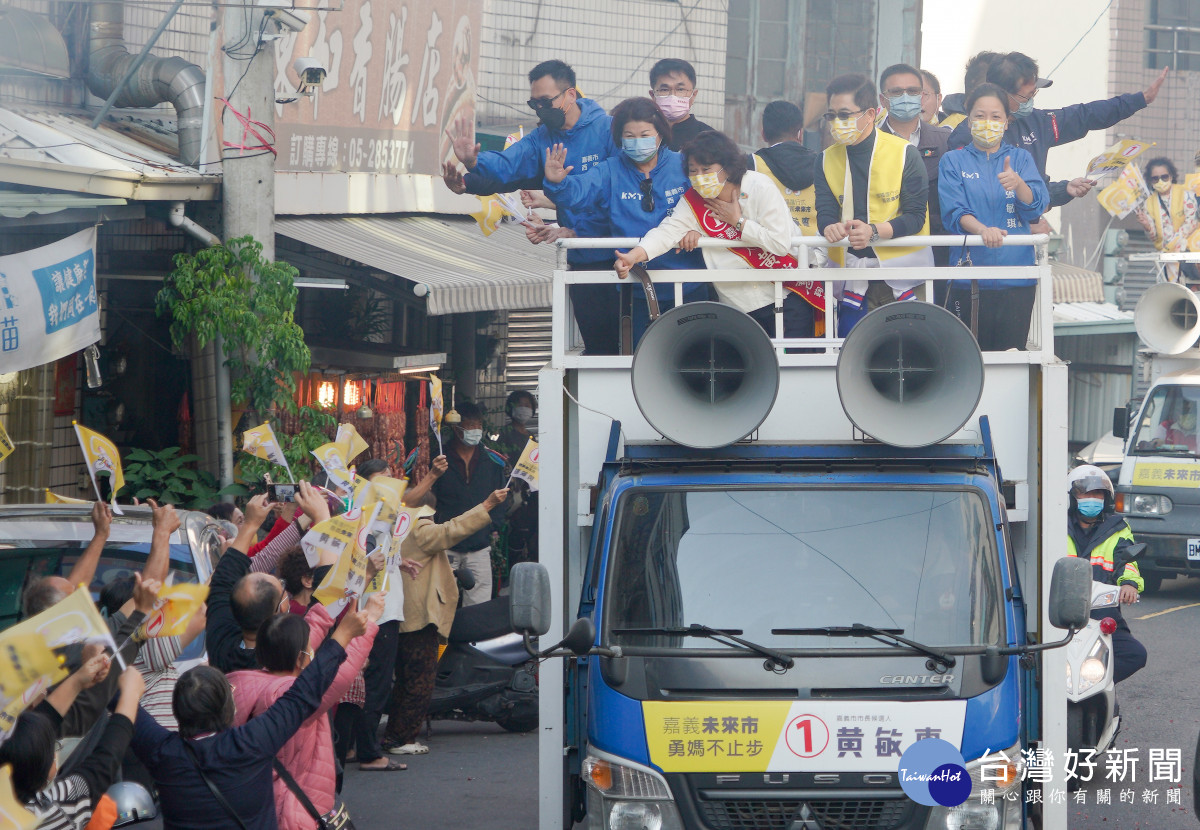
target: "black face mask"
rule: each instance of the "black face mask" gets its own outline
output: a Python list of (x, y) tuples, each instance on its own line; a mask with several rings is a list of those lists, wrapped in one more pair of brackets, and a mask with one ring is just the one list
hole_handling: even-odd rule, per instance
[(556, 107), (551, 106), (537, 110), (539, 122), (552, 132), (557, 132), (562, 130), (565, 123), (566, 114), (565, 111)]

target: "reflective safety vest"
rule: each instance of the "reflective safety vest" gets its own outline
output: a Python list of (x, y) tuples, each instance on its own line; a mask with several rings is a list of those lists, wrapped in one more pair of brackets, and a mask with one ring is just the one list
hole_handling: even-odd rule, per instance
[[(871, 224), (886, 222), (900, 215), (900, 197), (906, 153), (910, 145), (907, 140), (876, 130), (870, 163), (867, 187), (867, 222)], [(843, 203), (848, 167), (847, 148), (843, 145), (833, 144), (822, 153), (823, 173), (834, 197)], [(920, 246), (907, 247), (881, 247), (874, 249), (875, 255), (881, 262), (923, 250)], [(845, 264), (845, 248), (829, 248), (829, 256), (839, 267)], [(926, 209), (925, 222), (919, 234), (929, 235), (928, 207)]]
[(815, 187), (811, 185), (803, 190), (795, 191), (786, 187), (774, 173), (764, 159), (752, 153), (756, 172), (760, 172), (770, 178), (784, 197), (790, 212), (800, 229), (802, 235), (809, 236), (817, 236), (817, 229), (815, 199)]
[(944, 126), (953, 129), (961, 122), (966, 119), (966, 115), (961, 113), (951, 113), (935, 125), (940, 126)]
[[(1127, 540), (1132, 543), (1134, 539), (1132, 532), (1127, 523), (1123, 522), (1119, 529), (1098, 543), (1089, 546), (1090, 561), (1094, 568), (1098, 566), (1109, 573), (1114, 570), (1114, 554), (1120, 540)], [(1144, 588), (1144, 582), (1136, 562), (1130, 562), (1117, 580), (1118, 585), (1127, 582), (1132, 583), (1140, 593)], [(1071, 556), (1078, 556), (1075, 540), (1068, 533), (1067, 542), (1067, 553)]]

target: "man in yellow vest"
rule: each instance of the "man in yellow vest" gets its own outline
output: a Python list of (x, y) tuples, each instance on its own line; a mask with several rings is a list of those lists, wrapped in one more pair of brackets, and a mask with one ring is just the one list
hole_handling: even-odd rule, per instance
[[(890, 267), (932, 267), (934, 263), (929, 246), (873, 247), (880, 240), (928, 234), (928, 175), (917, 148), (904, 139), (875, 129), (878, 106), (876, 86), (863, 75), (851, 74), (835, 78), (827, 88), (827, 110), (825, 117), (835, 142), (822, 153), (822, 165), (814, 180), (818, 230), (830, 242), (848, 241), (848, 248), (830, 248), (831, 263), (847, 269)], [(843, 286), (834, 285), (834, 295), (840, 298), (838, 332), (843, 337), (866, 312), (894, 300), (920, 299), (924, 280), (912, 277), (873, 281), (847, 277)]]
[[(1133, 544), (1134, 540), (1128, 524), (1114, 509), (1115, 496), (1111, 481), (1103, 470), (1093, 465), (1081, 465), (1072, 470), (1068, 476), (1070, 505), (1068, 519), (1067, 554), (1074, 556), (1087, 556), (1091, 561), (1094, 580), (1120, 586), (1119, 604), (1132, 604), (1145, 585), (1136, 562), (1129, 562), (1118, 575), (1114, 564), (1117, 552)], [(1146, 649), (1132, 634), (1118, 607), (1094, 610), (1093, 618), (1113, 617), (1119, 626), (1112, 634), (1114, 682), (1119, 682), (1144, 667), (1147, 657)]]

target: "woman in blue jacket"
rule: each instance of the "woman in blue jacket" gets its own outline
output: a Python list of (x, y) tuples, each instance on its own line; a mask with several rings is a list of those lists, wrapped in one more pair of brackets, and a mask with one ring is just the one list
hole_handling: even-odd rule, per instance
[[(970, 264), (977, 266), (1032, 266), (1036, 261), (1033, 247), (1000, 247), (1006, 235), (1029, 235), (1031, 226), (1049, 206), (1049, 192), (1029, 153), (1002, 140), (1010, 118), (1008, 96), (995, 84), (982, 84), (970, 93), (965, 106), (973, 143), (945, 154), (940, 161), (938, 183), (943, 223), (947, 233), (982, 235), (985, 247), (969, 247)], [(983, 280), (979, 280), (978, 339), (981, 350), (1025, 349), (1036, 289), (1036, 280)], [(968, 279), (951, 281), (945, 305), (969, 326), (971, 317), (971, 283)]]
[[(611, 126), (614, 143), (621, 149), (618, 154), (594, 165), (583, 174), (567, 176), (573, 168), (562, 144), (547, 151), (544, 191), (557, 205), (573, 210), (589, 205), (608, 218), (610, 236), (640, 238), (672, 212), (690, 185), (679, 154), (669, 149), (670, 125), (650, 98), (631, 98), (620, 103), (613, 109)], [(647, 269), (705, 269), (705, 264), (699, 248), (689, 252), (668, 252), (646, 264)], [(634, 344), (639, 339), (649, 323), (648, 309), (642, 288), (635, 284), (633, 316)], [(709, 296), (709, 283), (685, 283), (684, 301), (707, 300)], [(674, 306), (674, 284), (655, 284), (660, 310), (664, 311)]]

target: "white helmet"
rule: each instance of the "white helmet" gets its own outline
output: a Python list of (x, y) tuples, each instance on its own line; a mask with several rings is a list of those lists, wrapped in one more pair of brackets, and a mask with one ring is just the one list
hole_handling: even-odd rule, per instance
[(114, 801), (117, 811), (117, 817), (113, 827), (117, 828), (154, 819), (158, 814), (154, 800), (145, 787), (138, 783), (130, 781), (112, 783), (106, 794)]
[(1104, 511), (1107, 512), (1113, 509), (1115, 504), (1115, 493), (1111, 480), (1104, 470), (1094, 465), (1085, 464), (1072, 469), (1068, 476), (1070, 507), (1071, 511), (1077, 511), (1077, 499), (1089, 492), (1097, 490), (1106, 490)]

